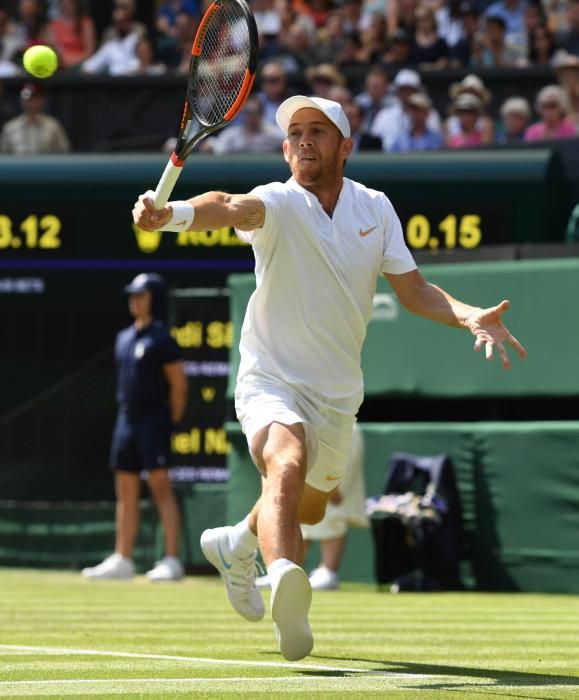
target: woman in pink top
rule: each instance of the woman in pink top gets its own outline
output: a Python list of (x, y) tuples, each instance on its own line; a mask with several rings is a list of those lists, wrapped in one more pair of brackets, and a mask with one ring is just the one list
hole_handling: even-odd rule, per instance
[(58, 52), (60, 65), (65, 68), (71, 68), (77, 66), (93, 54), (96, 48), (96, 38), (93, 20), (84, 14), (81, 5), (81, 0), (60, 0), (60, 14), (49, 23), (47, 42)]
[(569, 111), (569, 104), (565, 91), (558, 85), (548, 85), (540, 90), (538, 94), (535, 109), (542, 117), (541, 121), (529, 126), (525, 133), (524, 141), (535, 141), (539, 140), (572, 138), (577, 136), (577, 125), (568, 117)]
[(452, 108), (459, 121), (460, 127), (460, 131), (448, 135), (446, 141), (447, 148), (457, 149), (474, 147), (479, 146), (484, 143), (484, 131), (481, 127), (479, 117), (482, 111), (483, 107), (481, 100), (475, 95), (468, 93), (462, 93), (456, 99)]

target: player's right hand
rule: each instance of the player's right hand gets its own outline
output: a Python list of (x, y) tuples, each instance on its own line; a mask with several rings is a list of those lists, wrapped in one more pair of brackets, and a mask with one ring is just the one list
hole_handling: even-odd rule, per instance
[(141, 229), (147, 231), (156, 231), (170, 220), (172, 216), (172, 207), (168, 204), (161, 209), (156, 209), (153, 203), (154, 192), (150, 190), (139, 196), (134, 206), (132, 212), (134, 223)]

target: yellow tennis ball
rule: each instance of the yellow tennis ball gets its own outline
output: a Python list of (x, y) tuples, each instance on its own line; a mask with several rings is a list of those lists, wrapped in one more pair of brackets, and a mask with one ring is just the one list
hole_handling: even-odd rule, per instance
[(42, 45), (35, 45), (26, 50), (23, 56), (23, 65), (27, 72), (37, 78), (45, 78), (49, 77), (57, 70), (58, 64), (58, 59), (54, 50), (48, 46)]

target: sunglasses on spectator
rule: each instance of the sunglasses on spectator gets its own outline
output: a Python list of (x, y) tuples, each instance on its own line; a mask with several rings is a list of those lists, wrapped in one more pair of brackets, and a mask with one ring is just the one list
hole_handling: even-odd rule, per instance
[(282, 78), (279, 76), (265, 76), (262, 78), (262, 82), (270, 82), (272, 83), (277, 82), (281, 82)]
[(542, 102), (541, 104), (540, 102), (540, 107), (544, 109), (555, 109), (559, 108), (559, 104), (556, 102)]

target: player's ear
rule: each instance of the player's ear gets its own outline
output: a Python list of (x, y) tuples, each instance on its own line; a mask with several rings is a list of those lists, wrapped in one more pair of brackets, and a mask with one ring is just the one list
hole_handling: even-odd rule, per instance
[(289, 163), (289, 159), (288, 150), (289, 145), (287, 140), (286, 138), (283, 142), (282, 146), (284, 159), (287, 163)]
[(353, 140), (350, 138), (343, 138), (341, 145), (341, 154), (344, 158), (348, 158), (351, 154), (353, 150)]

